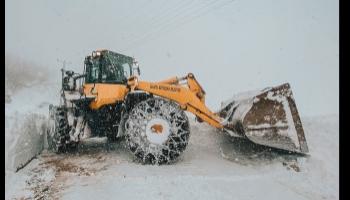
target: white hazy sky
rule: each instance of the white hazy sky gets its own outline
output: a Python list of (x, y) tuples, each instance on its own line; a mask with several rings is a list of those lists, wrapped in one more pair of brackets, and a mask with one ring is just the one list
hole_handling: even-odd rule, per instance
[(5, 0), (5, 37), (6, 53), (19, 56), (25, 60), (32, 61), (48, 67), (59, 74), (60, 61), (64, 60), (68, 62), (67, 67), (81, 72), (83, 68), (83, 58), (97, 48), (105, 48), (135, 57), (140, 62), (142, 79), (155, 81), (176, 75), (181, 76), (189, 72), (194, 73), (207, 93), (207, 104), (214, 109), (219, 108), (220, 102), (238, 92), (277, 85), (286, 82), (291, 84), (298, 109), (302, 116), (338, 113), (339, 35), (338, 0), (233, 0), (170, 0), (74, 0)]

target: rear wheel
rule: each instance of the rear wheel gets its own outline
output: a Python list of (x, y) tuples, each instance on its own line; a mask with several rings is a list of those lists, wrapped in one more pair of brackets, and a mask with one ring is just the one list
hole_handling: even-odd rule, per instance
[(67, 116), (66, 112), (67, 112), (65, 108), (61, 106), (58, 107), (54, 106), (50, 106), (50, 111), (49, 128), (47, 134), (47, 138), (49, 149), (56, 153), (60, 153), (65, 151), (69, 149), (67, 148), (73, 146), (69, 144), (70, 137), (69, 134), (69, 128)]
[(185, 150), (189, 140), (190, 130), (188, 119), (185, 113), (176, 103), (160, 98), (151, 98), (141, 102), (134, 107), (129, 114), (125, 124), (126, 141), (129, 148), (134, 155), (142, 162), (148, 164), (161, 164), (168, 163), (174, 160)]

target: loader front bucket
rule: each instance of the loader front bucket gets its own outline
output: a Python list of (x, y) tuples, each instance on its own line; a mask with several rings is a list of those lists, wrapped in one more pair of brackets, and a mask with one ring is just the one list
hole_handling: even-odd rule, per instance
[(224, 128), (231, 136), (239, 136), (247, 138), (253, 142), (258, 144), (294, 152), (303, 153), (307, 153), (308, 149), (302, 125), (293, 96), (292, 92), (288, 83), (279, 86), (267, 88), (263, 90), (238, 94), (228, 101), (223, 103), (219, 112), (218, 111), (219, 116), (224, 118)]

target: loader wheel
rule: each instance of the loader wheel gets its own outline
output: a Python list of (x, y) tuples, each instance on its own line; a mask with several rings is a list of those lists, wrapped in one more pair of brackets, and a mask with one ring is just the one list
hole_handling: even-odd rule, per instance
[(163, 164), (173, 161), (185, 150), (188, 143), (190, 132), (189, 121), (184, 111), (176, 103), (160, 98), (151, 98), (141, 102), (134, 107), (129, 114), (128, 118), (125, 123), (125, 129), (127, 145), (133, 154), (142, 162), (146, 164)]
[(72, 145), (68, 144), (70, 139), (69, 134), (69, 128), (68, 121), (66, 113), (66, 109), (63, 107), (56, 107), (50, 106), (50, 111), (49, 128), (47, 134), (47, 138), (49, 149), (56, 153), (66, 152), (65, 151), (69, 149), (67, 148), (73, 146), (75, 145)]

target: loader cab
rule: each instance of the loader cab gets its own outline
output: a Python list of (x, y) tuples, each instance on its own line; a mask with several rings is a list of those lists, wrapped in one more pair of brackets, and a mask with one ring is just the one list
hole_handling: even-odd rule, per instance
[(127, 79), (131, 76), (136, 72), (132, 69), (135, 64), (135, 59), (131, 57), (116, 53), (111, 51), (105, 50), (99, 51), (93, 51), (91, 56), (87, 56), (85, 59), (85, 65), (84, 74), (86, 74), (85, 83), (97, 83), (120, 84), (127, 84)]

